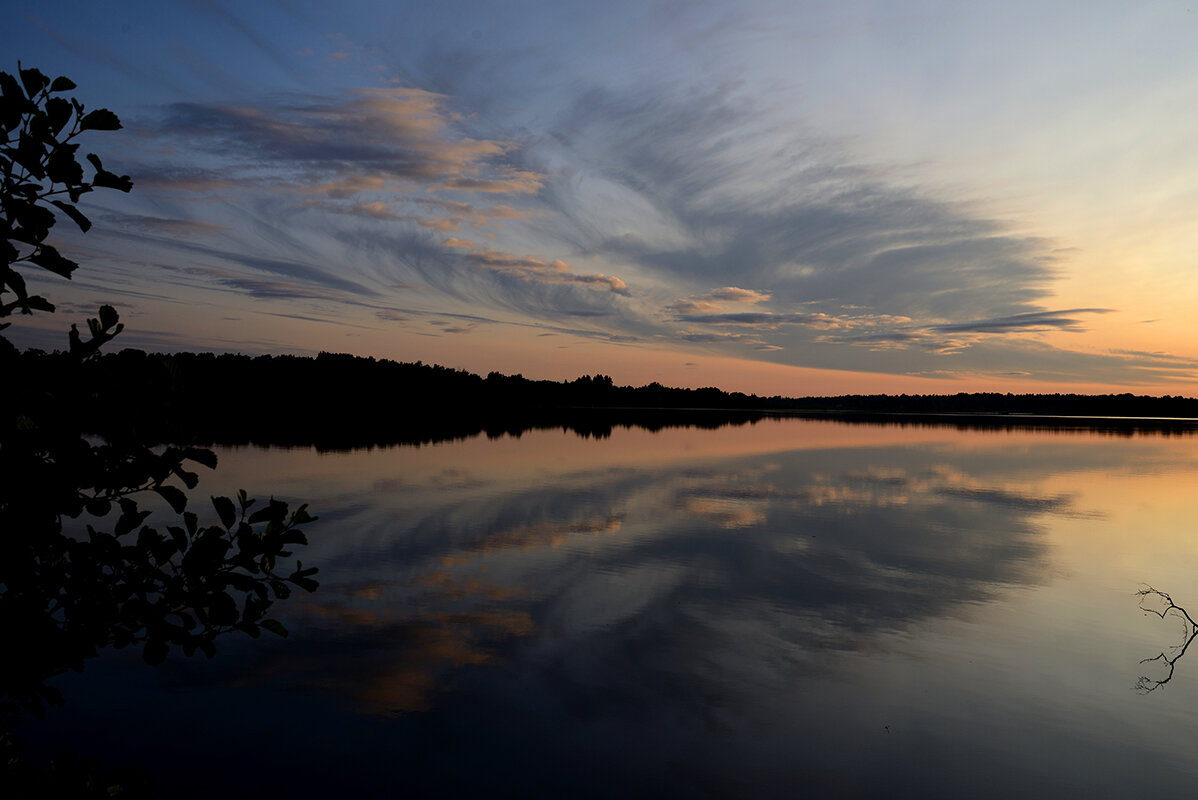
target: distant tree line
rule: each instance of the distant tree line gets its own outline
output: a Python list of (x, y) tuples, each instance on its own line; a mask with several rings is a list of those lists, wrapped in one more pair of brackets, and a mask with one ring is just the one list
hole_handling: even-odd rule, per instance
[(657, 428), (685, 425), (712, 426), (748, 422), (761, 416), (757, 399), (713, 389), (671, 389), (656, 383), (641, 387), (617, 387), (608, 375), (585, 376), (569, 382), (539, 381), (493, 372), (486, 377), (440, 366), (325, 353), (314, 357), (196, 353), (154, 354), (129, 349), (97, 356), (82, 363), (66, 354), (27, 350), (14, 358), (15, 387), (35, 386), (64, 403), (83, 428), (112, 441), (239, 444), (313, 445), (328, 449), (403, 443), (418, 444), (482, 435), (514, 435), (531, 428), (565, 427), (585, 436), (606, 437), (615, 425)]
[(803, 410), (922, 414), (1015, 414), (1047, 416), (1183, 418), (1198, 418), (1198, 399), (1179, 396), (1146, 396), (1127, 393), (1094, 395), (1064, 394), (957, 393), (950, 395), (848, 395), (832, 397), (783, 398), (775, 397), (765, 400), (767, 407)]
[(907, 419), (937, 415), (1025, 415), (1046, 416), (1198, 418), (1198, 399), (1120, 395), (963, 393), (951, 395), (850, 395), (831, 397), (762, 397), (712, 388), (670, 388), (655, 382), (637, 387), (616, 385), (609, 376), (596, 374), (565, 381), (536, 380), (493, 372), (485, 376), (441, 366), (329, 353), (310, 356), (194, 353), (152, 354), (129, 348), (80, 362), (67, 354), (28, 350), (17, 357), (19, 376), (12, 386), (35, 386), (65, 402), (85, 429), (115, 440), (185, 443), (251, 443), (317, 446), (334, 449), (375, 444), (424, 443), (479, 435), (514, 435), (531, 428), (563, 427), (588, 436), (609, 436), (613, 426), (666, 427), (680, 425), (714, 426), (754, 421), (769, 413), (811, 413), (864, 421), (899, 415)]

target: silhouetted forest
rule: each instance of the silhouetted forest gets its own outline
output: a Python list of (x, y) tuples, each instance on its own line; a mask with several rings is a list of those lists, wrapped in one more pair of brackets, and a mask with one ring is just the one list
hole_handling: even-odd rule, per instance
[[(713, 388), (669, 388), (655, 382), (641, 387), (617, 386), (608, 375), (596, 375), (558, 382), (491, 373), (487, 377), (441, 366), (326, 353), (314, 357), (199, 353), (153, 354), (127, 348), (80, 363), (65, 354), (29, 350), (15, 357), (12, 385), (42, 387), (89, 431), (110, 438), (182, 443), (263, 443), (334, 448), (402, 443), (417, 444), (478, 435), (517, 435), (527, 429), (560, 427), (596, 437), (608, 436), (614, 426), (664, 427), (684, 425), (715, 426), (749, 423), (770, 414), (814, 414), (849, 421), (901, 421), (912, 424), (952, 422), (969, 428), (1016, 424), (1040, 427), (1092, 427), (1126, 429), (1190, 429), (1198, 415), (1198, 399), (1120, 395), (958, 393), (954, 395), (855, 395), (831, 397), (763, 397)], [(1058, 417), (1118, 417), (1126, 420), (1062, 421)], [(1172, 420), (1154, 423), (1142, 418)]]

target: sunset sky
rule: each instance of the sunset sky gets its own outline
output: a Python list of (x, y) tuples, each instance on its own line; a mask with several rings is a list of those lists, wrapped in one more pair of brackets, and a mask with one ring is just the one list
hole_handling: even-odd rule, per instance
[(314, 353), (323, 350), (555, 379), (602, 371), (621, 384), (665, 383), (790, 396), (849, 392), (1096, 391), (1198, 394), (1198, 1), (948, 2), (451, 2), (72, 2), (6, 3), (0, 36), (8, 73), (21, 63), (74, 79), (83, 103), (116, 111), (126, 129), (92, 135), (83, 145), (136, 184), (131, 194), (95, 193), (84, 205), (95, 226), (86, 236), (61, 223), (53, 236), (82, 265), (70, 283), (47, 273), (32, 287), (59, 305), (58, 313), (19, 319), (6, 333), (21, 346), (65, 347), (65, 329), (105, 303), (115, 304), (128, 328), (117, 343), (144, 349)]

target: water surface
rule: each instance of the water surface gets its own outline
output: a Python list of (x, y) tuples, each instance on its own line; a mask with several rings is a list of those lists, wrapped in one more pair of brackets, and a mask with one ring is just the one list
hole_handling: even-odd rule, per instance
[(145, 765), (174, 797), (292, 791), (301, 796), (458, 796), (941, 797), (1181, 796), (1198, 781), (1198, 662), (1178, 661), (1171, 681), (1148, 693), (1134, 689), (1140, 676), (1164, 678), (1165, 662), (1139, 663), (1184, 642), (1182, 622), (1143, 614), (1134, 593), (1146, 582), (1198, 607), (1198, 437), (845, 424), (833, 421), (768, 419), (723, 429), (621, 429), (599, 439), (546, 429), (512, 437), (336, 453), (250, 448), (221, 450), (221, 467), (200, 484), (205, 495), (240, 489), (308, 503), (319, 516), (301, 558), (321, 568), (319, 592), (277, 605), (289, 639), (225, 638), (215, 659), (173, 657), (157, 670), (138, 664), (136, 654), (108, 653), (59, 682), (68, 704), (25, 730), (35, 747), (66, 741), (81, 752)]

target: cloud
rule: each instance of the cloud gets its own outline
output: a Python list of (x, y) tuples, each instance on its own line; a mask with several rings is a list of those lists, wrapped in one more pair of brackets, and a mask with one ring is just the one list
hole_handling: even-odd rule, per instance
[(955, 353), (968, 349), (984, 337), (1052, 331), (1080, 332), (1086, 330), (1075, 315), (1112, 313), (1112, 309), (1079, 308), (1056, 311), (1029, 312), (1008, 317), (920, 326), (907, 319), (848, 318), (866, 320), (866, 325), (852, 324), (842, 325), (843, 332), (821, 335), (820, 341), (891, 349), (911, 345), (942, 354)]
[(728, 286), (709, 292), (700, 299), (714, 301), (727, 301), (740, 303), (753, 304), (769, 301), (771, 294)]
[(1103, 314), (1112, 313), (1114, 309), (1094, 308), (1077, 308), (1058, 311), (1040, 311), (1018, 314), (1006, 317), (932, 326), (933, 330), (948, 333), (1002, 333), (1010, 331), (1051, 330), (1083, 331), (1081, 320), (1065, 315), (1088, 314)]
[(204, 274), (217, 283), (240, 291), (256, 299), (281, 299), (328, 300), (328, 291), (312, 289), (296, 283), (258, 279), (230, 274), (223, 274), (214, 270), (192, 270), (192, 274)]
[(679, 314), (677, 319), (682, 322), (775, 329), (783, 325), (799, 325), (818, 328), (828, 328), (837, 327), (838, 323), (835, 318), (823, 313), (783, 313), (761, 312), (735, 312), (731, 313), (701, 314)]
[(694, 295), (674, 302), (666, 306), (665, 309), (678, 315), (692, 315), (709, 313), (721, 311), (726, 308), (725, 303), (729, 302), (739, 304), (752, 305), (768, 301), (772, 295), (766, 293), (729, 286), (713, 290), (701, 295)]
[(480, 228), (489, 226), (501, 220), (523, 219), (531, 215), (530, 211), (517, 209), (503, 204), (481, 207), (466, 202), (441, 200), (428, 198), (420, 198), (412, 201), (417, 205), (430, 208), (442, 216), (418, 219), (419, 225), (445, 231), (458, 231), (463, 226)]
[(1115, 349), (1110, 351), (1114, 355), (1136, 360), (1143, 363), (1159, 365), (1163, 368), (1180, 367), (1198, 368), (1198, 359), (1186, 356), (1179, 356), (1159, 351), (1148, 351)]
[(238, 185), (239, 180), (208, 168), (155, 165), (144, 163), (133, 168), (131, 172), (137, 190), (150, 190), (194, 193), (198, 194), (226, 191)]
[(472, 242), (450, 238), (442, 243), (449, 247), (470, 249), (462, 256), (463, 260), (482, 268), (516, 275), (525, 280), (546, 284), (569, 283), (604, 288), (619, 295), (629, 295), (629, 290), (624, 281), (617, 277), (601, 274), (578, 274), (571, 271), (571, 265), (559, 259), (548, 262), (541, 258), (529, 255), (519, 256), (495, 249), (479, 247)]
[(103, 219), (105, 223), (121, 227), (127, 230), (137, 230), (164, 236), (189, 238), (200, 237), (230, 230), (227, 226), (202, 220), (167, 218), (127, 213), (106, 212)]
[[(580, 254), (622, 264), (638, 283), (691, 288), (691, 292), (659, 305), (659, 319), (682, 341), (723, 341), (733, 348), (772, 346), (773, 359), (799, 365), (891, 372), (936, 369), (935, 358), (968, 352), (985, 369), (981, 359), (1029, 354), (1027, 337), (1084, 330), (1084, 317), (1110, 310), (1074, 308), (1058, 311), (1044, 306), (1066, 253), (1056, 241), (1028, 236), (966, 204), (945, 200), (920, 187), (895, 183), (883, 169), (856, 164), (841, 145), (804, 136), (737, 86), (715, 86), (689, 93), (586, 91), (562, 111), (549, 136), (524, 155), (534, 164), (570, 163), (572, 179), (547, 184), (541, 199), (559, 213), (544, 225)], [(733, 328), (759, 330), (770, 341), (753, 343), (713, 334)], [(976, 349), (981, 337), (989, 337), (986, 351)], [(1040, 347), (1031, 366), (1050, 350)]]
[[(685, 341), (696, 343), (708, 343), (739, 342), (750, 341), (750, 337), (740, 333), (720, 332), (710, 332), (680, 331), (677, 336)], [(752, 339), (750, 343), (759, 343), (759, 340)]]
[(295, 185), (295, 189), (341, 199), (361, 192), (421, 186), (433, 189), (510, 194), (535, 194), (544, 184), (543, 174), (516, 167), (504, 160), (515, 145), (501, 140), (472, 138), (457, 132), (444, 96), (414, 88), (352, 89), (336, 97), (292, 96), (276, 103), (251, 106), (173, 103), (160, 132), (181, 139), (236, 162), (254, 165), (253, 179), (263, 184)]
[(445, 320), (433, 320), (430, 324), (438, 329), (443, 333), (451, 334), (468, 333), (473, 331), (478, 327), (478, 323), (474, 323), (462, 324)]
[[(493, 240), (501, 226), (547, 213), (543, 210), (478, 198), (525, 198), (537, 193), (547, 179), (544, 173), (513, 161), (519, 146), (506, 138), (467, 135), (445, 96), (415, 88), (351, 89), (333, 96), (290, 95), (254, 105), (176, 103), (166, 107), (166, 118), (155, 130), (162, 145), (147, 153), (201, 149), (203, 168), (183, 172), (151, 162), (139, 169), (154, 190), (176, 192), (228, 190), (236, 193), (237, 239), (248, 245), (211, 254), (225, 266), (238, 264), (252, 271), (244, 282), (225, 281), (223, 285), (246, 289), (256, 297), (286, 299), (293, 283), (299, 298), (304, 283), (362, 297), (378, 294), (363, 278), (365, 269), (387, 286), (412, 283), (405, 273), (450, 297), (547, 317), (610, 316), (614, 308), (584, 295), (632, 296), (625, 280), (609, 273), (577, 271), (562, 258), (515, 254), (499, 242), (483, 247), (480, 236)], [(422, 229), (452, 233), (467, 229), (482, 231), (476, 236), (455, 236), (435, 243)], [(619, 341), (631, 338), (628, 331), (615, 330), (600, 334)], [(286, 278), (279, 286), (262, 281), (262, 271)], [(222, 220), (228, 210), (209, 203), (211, 218)], [(297, 255), (294, 261), (278, 257), (281, 245)], [(305, 224), (296, 226), (297, 214), (304, 214)], [(341, 254), (328, 246), (339, 243)]]
[(263, 257), (199, 245), (194, 243), (176, 241), (172, 244), (177, 248), (216, 259), (227, 264), (240, 265), (259, 272), (282, 276), (293, 281), (298, 285), (303, 284), (309, 288), (320, 287), (324, 290), (324, 297), (328, 298), (328, 289), (362, 297), (374, 297), (379, 293), (359, 282), (331, 274), (323, 267), (296, 260)]
[[(210, 217), (178, 228), (198, 234), (225, 226), (220, 252), (170, 245), (215, 260), (209, 265), (244, 270), (243, 281), (221, 283), (260, 299), (303, 300), (323, 288), (339, 301), (396, 305), (396, 285), (422, 287), (424, 311), (474, 306), (510, 323), (563, 331), (611, 342), (655, 341), (804, 366), (918, 374), (944, 369), (943, 359), (966, 357), (976, 374), (1028, 372), (1039, 378), (1073, 379), (1079, 371), (1073, 352), (1030, 341), (1060, 332), (1081, 332), (1088, 316), (1109, 310), (1045, 307), (1064, 253), (1058, 243), (1019, 234), (1009, 226), (919, 187), (896, 185), (882, 169), (859, 165), (837, 145), (804, 137), (734, 86), (714, 86), (684, 94), (639, 86), (636, 91), (583, 90), (542, 133), (461, 113), (454, 97), (413, 87), (280, 95), (255, 103), (172, 103), (134, 179), (152, 191), (224, 196), (233, 204), (197, 203)], [(1082, 360), (1128, 380), (1193, 371), (1193, 366), (1106, 352)], [(168, 235), (169, 214), (145, 212), (127, 231)], [(187, 170), (166, 166), (163, 144), (200, 155)]]

